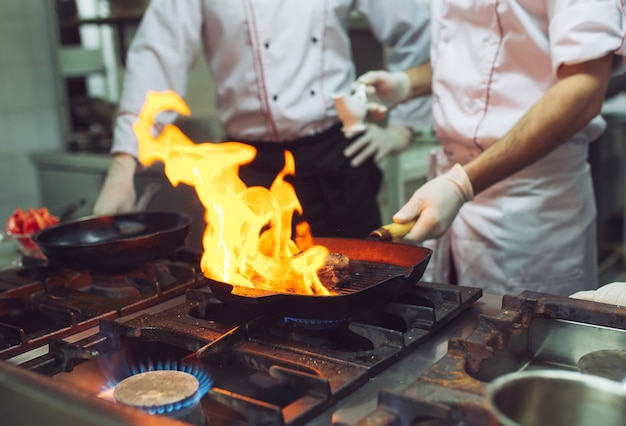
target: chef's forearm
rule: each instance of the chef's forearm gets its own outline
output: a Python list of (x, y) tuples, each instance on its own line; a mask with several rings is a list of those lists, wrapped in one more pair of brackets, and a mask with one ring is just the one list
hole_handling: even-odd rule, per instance
[(408, 98), (409, 99), (425, 96), (432, 94), (432, 75), (433, 73), (430, 61), (427, 61), (419, 65), (411, 68), (405, 71), (409, 78), (410, 84), (410, 90)]
[(600, 113), (609, 78), (612, 61), (612, 54), (602, 58), (575, 65), (562, 66), (559, 72), (559, 81), (538, 101), (506, 135), (484, 151), (481, 155), (464, 166), (476, 194), (540, 159), (568, 140), (585, 126), (593, 118)]

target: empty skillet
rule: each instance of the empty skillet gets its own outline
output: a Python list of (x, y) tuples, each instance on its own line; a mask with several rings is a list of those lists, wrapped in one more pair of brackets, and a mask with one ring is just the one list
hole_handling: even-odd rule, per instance
[(177, 249), (183, 246), (189, 231), (191, 217), (185, 214), (170, 212), (140, 212), (114, 215), (92, 216), (61, 223), (44, 229), (33, 235), (33, 240), (38, 244), (50, 263), (77, 270), (93, 270), (104, 271), (124, 269), (141, 263), (171, 256)]

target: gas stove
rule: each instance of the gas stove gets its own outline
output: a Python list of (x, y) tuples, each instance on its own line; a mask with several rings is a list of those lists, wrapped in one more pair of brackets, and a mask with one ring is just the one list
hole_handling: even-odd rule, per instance
[(508, 373), (537, 370), (555, 370), (574, 371), (603, 377), (623, 383), (626, 379), (626, 307), (573, 299), (525, 290), (519, 295), (504, 295), (500, 309), (495, 309), (494, 303), (482, 307), (481, 314), (477, 316), (471, 332), (449, 336), (446, 352), (432, 360), (432, 364), (407, 385), (381, 391), (378, 395), (377, 406), (353, 425), (360, 426), (435, 425), (459, 426), (496, 424), (485, 396), (488, 383)]
[(122, 318), (183, 293), (188, 289), (202, 285), (202, 279), (193, 265), (194, 253), (180, 252), (179, 258), (188, 258), (191, 262), (166, 260), (141, 264), (128, 270), (104, 273), (92, 273), (84, 271), (76, 271), (50, 266), (38, 259), (24, 259), (25, 267), (0, 271), (0, 359), (6, 359), (45, 345), (52, 339), (60, 339), (97, 326), (100, 320)]
[(67, 270), (39, 264), (0, 272), (0, 399), (2, 418), (24, 424), (53, 423), (100, 424), (289, 425), (322, 424), (352, 396), (376, 388), (376, 381), (401, 362), (409, 359), (469, 311), (482, 294), (479, 288), (420, 282), (395, 299), (336, 323), (296, 320), (229, 305), (217, 299), (199, 269), (199, 254), (181, 251), (171, 258), (138, 265), (130, 270), (107, 275)]

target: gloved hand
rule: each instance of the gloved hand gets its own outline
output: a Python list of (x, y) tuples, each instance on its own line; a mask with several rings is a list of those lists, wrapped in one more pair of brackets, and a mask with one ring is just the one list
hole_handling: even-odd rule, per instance
[(357, 167), (373, 156), (375, 162), (379, 162), (391, 153), (398, 153), (405, 149), (410, 143), (412, 132), (408, 127), (388, 127), (384, 128), (374, 124), (368, 123), (364, 132), (342, 152), (347, 158), (351, 158), (351, 167)]
[(572, 298), (610, 304), (615, 305), (626, 306), (626, 282), (615, 282), (605, 285), (596, 290), (580, 291), (575, 293), (570, 296)]
[(93, 213), (97, 215), (104, 215), (128, 212), (133, 210), (135, 206), (136, 196), (134, 185), (134, 175), (137, 164), (135, 158), (127, 154), (115, 154), (112, 158), (105, 181), (94, 206)]
[(360, 76), (357, 80), (358, 83), (364, 83), (367, 87), (367, 93), (369, 102), (368, 107), (368, 118), (373, 121), (377, 121), (385, 116), (388, 109), (404, 101), (409, 97), (411, 89), (411, 82), (408, 75), (404, 72), (391, 72), (379, 70), (380, 71), (370, 71)]
[(440, 237), (449, 227), (464, 203), (474, 198), (473, 189), (470, 181), (465, 171), (461, 165), (455, 164), (448, 172), (429, 181), (418, 189), (409, 200), (393, 217), (394, 221), (401, 224), (417, 219), (416, 223), (404, 238), (418, 244), (428, 239)]

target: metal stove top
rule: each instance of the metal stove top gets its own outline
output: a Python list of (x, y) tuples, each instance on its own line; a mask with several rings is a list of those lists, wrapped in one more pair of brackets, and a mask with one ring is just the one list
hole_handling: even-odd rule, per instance
[[(147, 424), (172, 424), (178, 421), (167, 413), (147, 414), (141, 410), (123, 406), (104, 397), (103, 393), (111, 384), (139, 371), (162, 368), (204, 369), (210, 374), (212, 386), (200, 399), (205, 425), (246, 425), (250, 424), (293, 425), (315, 424), (345, 406), (343, 402), (363, 388), (371, 389), (377, 378), (430, 342), (447, 327), (453, 327), (482, 295), (481, 289), (420, 282), (400, 297), (330, 328), (297, 323), (269, 315), (262, 315), (220, 302), (213, 295), (192, 259), (178, 259), (143, 265), (151, 274), (129, 273), (115, 278), (113, 285), (103, 283), (100, 278), (64, 272), (60, 279), (56, 271), (22, 269), (3, 273), (0, 277), (3, 292), (0, 296), (0, 337), (1, 341), (0, 388), (12, 394), (0, 403), (0, 410), (7, 419), (48, 420), (53, 413), (63, 419), (80, 419), (97, 424), (126, 424), (140, 419)], [(20, 317), (29, 318), (27, 327), (21, 323)]]
[[(376, 408), (357, 421), (348, 423), (352, 426), (435, 425), (461, 426), (495, 424), (485, 397), (486, 387), (493, 380), (505, 374), (519, 371), (548, 369), (565, 370), (601, 375), (602, 370), (592, 369), (583, 372), (580, 362), (598, 354), (614, 353), (621, 354), (626, 350), (626, 307), (604, 304), (527, 291), (517, 296), (509, 295), (503, 297), (500, 309), (494, 303), (478, 306), (482, 312), (476, 317), (471, 332), (448, 335), (445, 352), (435, 359), (413, 380), (403, 386), (395, 386), (379, 392)], [(489, 301), (489, 296), (481, 301)]]
[(6, 359), (45, 345), (52, 339), (67, 337), (97, 326), (100, 320), (121, 318), (184, 293), (188, 289), (203, 285), (202, 279), (196, 268), (188, 263), (165, 260), (158, 262), (142, 264), (130, 270), (106, 274), (94, 274), (38, 265), (31, 267), (0, 271), (0, 359)]

